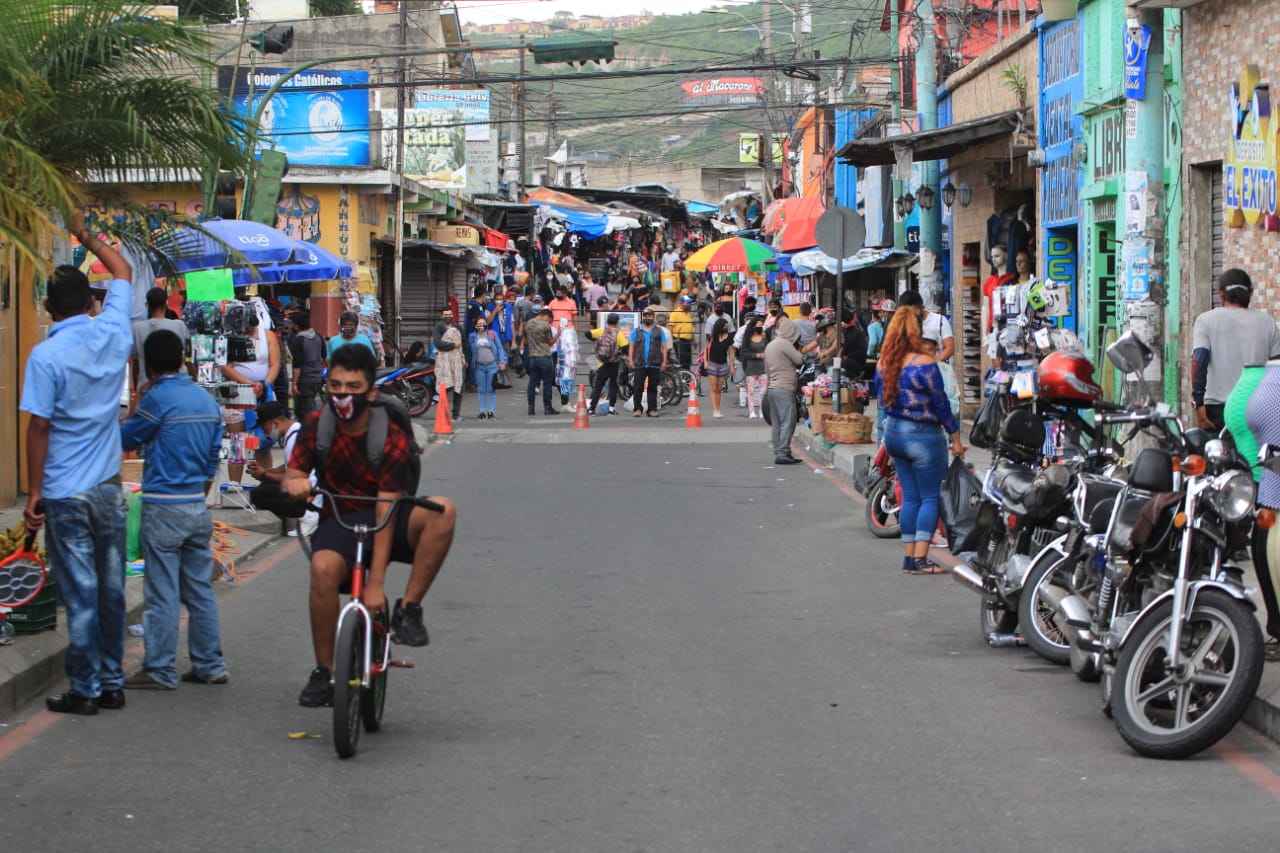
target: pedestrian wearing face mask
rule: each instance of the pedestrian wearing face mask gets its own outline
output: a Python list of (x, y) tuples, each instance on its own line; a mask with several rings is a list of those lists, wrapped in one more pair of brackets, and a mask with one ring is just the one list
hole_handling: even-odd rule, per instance
[[(451, 396), (451, 407), (453, 420), (461, 419), (462, 394), (462, 384), (465, 379), (465, 365), (462, 347), (462, 334), (455, 324), (452, 309), (445, 307), (441, 313), (441, 322), (437, 328), (436, 341), (437, 356), (435, 366), (437, 387), (448, 389)], [(442, 398), (439, 405), (447, 405), (446, 399)]]
[(488, 329), (486, 320), (482, 318), (476, 321), (474, 330), (469, 337), (469, 349), (478, 391), (478, 420), (493, 419), (495, 410), (494, 380), (500, 369), (506, 369), (507, 359), (505, 350), (495, 333)]
[(669, 348), (664, 329), (656, 325), (655, 313), (653, 307), (646, 307), (642, 313), (642, 326), (630, 333), (629, 357), (634, 395), (634, 417), (641, 417), (643, 401), (647, 384), (647, 415), (652, 418), (658, 417), (658, 390), (661, 374), (666, 368)]
[(327, 356), (331, 358), (334, 352), (341, 346), (354, 343), (366, 346), (372, 353), (376, 353), (371, 340), (367, 335), (359, 331), (359, 315), (350, 311), (340, 313), (339, 322), (339, 328), (340, 334), (331, 338), (328, 343)]
[[(252, 503), (260, 509), (275, 512), (286, 518), (299, 518), (296, 504), (285, 496), (282, 485), (302, 423), (291, 418), (283, 405), (276, 401), (268, 401), (257, 408), (257, 421), (270, 443), (269, 449), (259, 451), (254, 460), (249, 463), (246, 470), (260, 483), (250, 496)], [(302, 534), (308, 536), (314, 531), (318, 521), (318, 514), (309, 510), (302, 514)], [(277, 466), (274, 448), (281, 448), (281, 457)], [(313, 416), (309, 416), (303, 421), (314, 421), (320, 417), (318, 410)], [(291, 529), (289, 535), (297, 535), (297, 529)]]

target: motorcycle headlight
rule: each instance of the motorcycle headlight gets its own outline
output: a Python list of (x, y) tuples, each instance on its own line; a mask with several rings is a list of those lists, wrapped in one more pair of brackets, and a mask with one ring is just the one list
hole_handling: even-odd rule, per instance
[(1210, 499), (1214, 507), (1225, 521), (1233, 523), (1243, 520), (1253, 511), (1255, 503), (1255, 485), (1253, 479), (1247, 472), (1225, 472), (1214, 479), (1210, 492)]

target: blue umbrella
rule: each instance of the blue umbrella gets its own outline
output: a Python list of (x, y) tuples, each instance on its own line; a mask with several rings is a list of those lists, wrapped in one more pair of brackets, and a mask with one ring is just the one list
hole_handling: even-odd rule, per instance
[[(181, 229), (162, 236), (155, 244), (154, 249), (167, 259), (175, 272), (223, 268), (246, 262), (256, 265), (288, 263), (294, 252), (293, 241), (282, 233), (270, 227), (246, 220), (211, 220), (200, 224), (206, 233), (190, 228)], [(232, 256), (234, 251), (243, 257)]]
[(292, 282), (332, 280), (336, 278), (350, 278), (353, 272), (351, 265), (328, 251), (316, 245), (295, 239), (290, 242), (295, 246), (292, 261), (279, 267), (286, 281)]

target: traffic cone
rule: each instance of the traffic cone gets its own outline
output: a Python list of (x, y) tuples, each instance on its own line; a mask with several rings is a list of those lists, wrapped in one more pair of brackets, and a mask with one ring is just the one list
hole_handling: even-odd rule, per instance
[(686, 419), (686, 428), (702, 428), (702, 421), (698, 407), (698, 393), (697, 382), (691, 383), (689, 403)]
[(585, 393), (585, 385), (580, 383), (578, 397), (573, 425), (573, 429), (585, 429), (589, 427), (589, 417), (586, 404)]
[(437, 413), (433, 433), (438, 436), (445, 436), (454, 434), (451, 420), (449, 390), (447, 386), (439, 388), (439, 395), (437, 405)]

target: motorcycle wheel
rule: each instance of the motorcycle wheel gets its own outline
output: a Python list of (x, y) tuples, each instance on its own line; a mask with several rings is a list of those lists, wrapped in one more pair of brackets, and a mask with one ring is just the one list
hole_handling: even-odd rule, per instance
[(1196, 595), (1194, 606), (1186, 618), (1177, 658), (1187, 666), (1185, 677), (1169, 672), (1164, 660), (1169, 656), (1168, 635), (1174, 602), (1166, 601), (1140, 619), (1121, 651), (1116, 668), (1111, 707), (1120, 736), (1139, 754), (1153, 758), (1180, 759), (1195, 755), (1219, 741), (1240, 721), (1255, 695), (1261, 677), (1264, 658), (1263, 639), (1259, 625), (1249, 607), (1219, 589), (1204, 589)]
[(433, 394), (433, 390), (424, 383), (416, 381), (408, 381), (400, 392), (405, 403), (408, 413), (412, 417), (417, 417), (427, 412), (431, 406)]
[(883, 539), (897, 538), (901, 536), (901, 529), (898, 518), (899, 508), (894, 492), (894, 480), (882, 479), (872, 487), (867, 496), (865, 512), (867, 527), (875, 537)]
[(1039, 656), (1052, 663), (1066, 666), (1070, 661), (1071, 644), (1060, 622), (1056, 604), (1070, 592), (1061, 582), (1058, 574), (1065, 559), (1055, 553), (1050, 553), (1042, 556), (1031, 568), (1021, 592), (1018, 608), (1018, 617), (1029, 647)]

